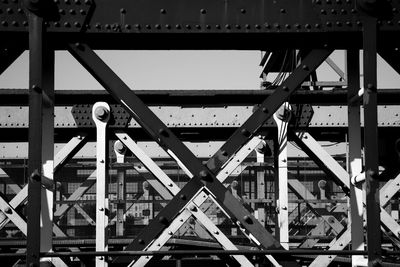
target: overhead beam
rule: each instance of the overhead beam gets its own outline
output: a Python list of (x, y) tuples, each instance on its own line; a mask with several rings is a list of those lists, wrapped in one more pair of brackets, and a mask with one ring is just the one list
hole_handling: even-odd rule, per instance
[[(147, 105), (159, 105), (163, 106), (180, 105), (186, 105), (190, 106), (197, 105), (201, 106), (216, 105), (223, 103), (226, 105), (255, 105), (260, 103), (260, 100), (264, 99), (272, 95), (277, 87), (275, 86), (267, 90), (253, 89), (255, 90), (231, 90), (227, 89), (221, 90), (212, 89), (202, 90), (135, 90), (135, 94)], [(333, 90), (317, 90), (313, 91), (307, 90), (300, 90), (300, 88), (292, 93), (290, 100), (291, 104), (307, 104), (311, 103), (314, 105), (347, 105), (347, 87), (341, 89), (336, 88)], [(90, 90), (82, 88), (78, 90), (71, 89), (55, 91), (56, 106), (70, 106), (78, 104), (88, 104), (103, 101), (112, 104), (117, 104), (116, 100), (104, 90)], [(28, 90), (23, 88), (15, 89), (2, 88), (0, 91), (0, 106), (25, 106), (28, 102)], [(378, 92), (378, 105), (398, 105), (400, 101), (400, 89), (379, 88)]]
[[(313, 46), (318, 47), (331, 46), (340, 48), (352, 46), (360, 48), (362, 44), (362, 12), (355, 12), (355, 3), (343, 1), (334, 3), (321, 1), (284, 1), (279, 3), (268, 1), (259, 1), (245, 2), (237, 0), (209, 2), (205, 0), (197, 1), (195, 5), (189, 5), (186, 0), (166, 1), (152, 0), (148, 1), (132, 0), (111, 1), (103, 0), (96, 1), (52, 2), (50, 10), (53, 10), (55, 19), (49, 22), (48, 29), (58, 47), (62, 48), (66, 40), (79, 39), (83, 32), (88, 43), (95, 49), (231, 49), (262, 50), (268, 48), (292, 47), (297, 48)], [(8, 45), (17, 44), (24, 38), (27, 31), (24, 23), (27, 19), (25, 14), (14, 11), (12, 14), (7, 14), (0, 28), (0, 32)], [(399, 31), (399, 24), (392, 22), (381, 24), (382, 39), (391, 40), (382, 42), (383, 47), (398, 47), (398, 40), (391, 38), (393, 32)], [(2, 9), (19, 10), (20, 2), (5, 3), (1, 5)], [(400, 4), (392, 1), (389, 10), (399, 10)], [(207, 39), (209, 42), (198, 42), (199, 39)], [(65, 9), (76, 10), (72, 14)], [(393, 11), (392, 17), (398, 15)]]

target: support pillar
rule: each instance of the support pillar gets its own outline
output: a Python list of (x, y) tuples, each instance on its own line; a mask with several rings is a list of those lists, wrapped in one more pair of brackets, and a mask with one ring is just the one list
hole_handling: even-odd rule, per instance
[[(125, 179), (125, 169), (117, 168), (117, 199), (119, 202), (117, 203), (116, 228), (116, 236), (124, 236), (124, 216), (126, 208), (125, 197), (126, 182)], [(117, 159), (117, 163), (124, 163), (125, 159), (126, 147), (121, 141), (117, 140), (114, 145), (114, 149)]]
[[(360, 101), (350, 101), (355, 95), (358, 100), (358, 93), (360, 88), (359, 57), (359, 50), (354, 49), (347, 51), (348, 95), (349, 102), (348, 105), (348, 145), (348, 169), (350, 178), (359, 174), (362, 172), (361, 137), (360, 114)], [(350, 182), (350, 215), (352, 250), (364, 250), (364, 234), (363, 211), (363, 190), (362, 185), (356, 186)], [(359, 266), (364, 260), (364, 256), (354, 255), (352, 257), (352, 267)]]
[(364, 136), (365, 158), (366, 184), (366, 197), (367, 219), (367, 238), (368, 260), (368, 266), (374, 267), (380, 264), (382, 255), (380, 223), (380, 205), (378, 173), (378, 144), (377, 121), (377, 19), (372, 17), (367, 17), (364, 21), (363, 37), (364, 59), (364, 85), (365, 89), (363, 97), (364, 115)]
[[(266, 198), (265, 193), (265, 172), (266, 171), (258, 169), (256, 174), (257, 176), (257, 199), (264, 199)], [(264, 203), (256, 203), (256, 207), (255, 216), (257, 218), (261, 225), (265, 226), (265, 219), (266, 217), (265, 212)], [(265, 141), (262, 141), (256, 149), (255, 148), (257, 159), (257, 163), (264, 163), (265, 161), (265, 153), (266, 147), (267, 145)]]
[(277, 213), (276, 232), (277, 238), (285, 249), (289, 249), (289, 236), (288, 203), (288, 181), (287, 158), (287, 133), (288, 125), (291, 115), (291, 108), (288, 102), (285, 102), (281, 107), (274, 115), (274, 119), (277, 126), (277, 141), (275, 145), (275, 157), (276, 161), (275, 163), (277, 176), (275, 174), (275, 196), (277, 203)]
[[(108, 207), (108, 179), (107, 181), (108, 173), (107, 165), (108, 157), (107, 148), (108, 146), (106, 132), (107, 124), (110, 117), (110, 108), (108, 104), (103, 102), (97, 102), (93, 107), (92, 115), (96, 125), (97, 133), (97, 139), (96, 168), (97, 177), (96, 182), (96, 251), (99, 252), (108, 251), (107, 233), (108, 221), (108, 216), (109, 212)], [(106, 257), (98, 256), (96, 259), (96, 267), (107, 267), (108, 265)]]
[[(29, 58), (29, 130), (28, 174), (29, 176), (28, 183), (28, 203), (27, 216), (28, 220), (27, 231), (27, 266), (39, 266), (40, 259), (39, 252), (49, 252), (52, 250), (53, 194), (51, 190), (44, 189), (42, 186), (42, 179), (53, 180), (54, 134), (54, 51), (46, 45), (45, 36), (44, 20), (40, 12), (40, 7), (41, 1), (32, 1), (27, 3), (29, 22), (29, 47), (30, 51)], [(49, 259), (43, 259), (43, 265), (49, 265)]]

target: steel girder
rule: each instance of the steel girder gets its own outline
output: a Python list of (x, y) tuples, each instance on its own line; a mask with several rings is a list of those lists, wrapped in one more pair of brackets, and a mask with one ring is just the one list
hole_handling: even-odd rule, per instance
[[(258, 105), (262, 99), (266, 98), (273, 94), (276, 87), (271, 87), (271, 89), (265, 90), (256, 89), (254, 90), (145, 90), (135, 89), (135, 94), (145, 103), (150, 106), (217, 106), (223, 103), (228, 106), (247, 106)], [(347, 88), (335, 88), (332, 90), (317, 90), (313, 91), (305, 90), (296, 90), (291, 96), (290, 100), (291, 104), (312, 104), (316, 106), (321, 105), (347, 105)], [(112, 104), (117, 104), (116, 100), (104, 90), (88, 90), (82, 88), (78, 90), (55, 90), (56, 107), (80, 105), (85, 105), (96, 102), (103, 101)], [(0, 106), (25, 106), (28, 102), (28, 90), (24, 89), (10, 89), (4, 88), (0, 90)], [(400, 89), (379, 88), (378, 92), (378, 105), (397, 105), (400, 101)], [(396, 62), (391, 66), (396, 68)]]
[[(371, 10), (369, 2), (351, 0), (335, 1), (311, 0), (249, 1), (239, 0), (219, 1), (203, 0), (190, 3), (184, 0), (171, 0), (167, 1), (157, 0), (144, 1), (136, 0), (117, 0), (112, 2), (105, 0), (80, 0), (76, 1), (49, 1), (43, 15), (46, 19), (48, 31), (54, 36), (53, 41), (61, 46), (63, 41), (73, 38), (80, 38), (80, 34), (84, 31), (87, 42), (95, 49), (131, 49), (131, 47), (149, 49), (186, 49), (190, 48), (217, 49), (265, 49), (265, 45), (278, 48), (296, 46), (307, 46), (321, 47), (325, 45), (347, 47), (362, 47), (363, 16), (365, 12), (382, 17), (379, 26), (383, 38), (390, 37), (390, 42), (382, 42), (383, 46), (396, 48), (397, 40), (393, 40), (392, 33), (399, 30), (400, 4), (396, 1), (378, 1)], [(24, 39), (28, 24), (22, 1), (2, 2), (0, 6), (3, 11), (0, 17), (0, 32), (5, 36), (13, 36), (7, 41), (14, 43)], [(28, 8), (39, 10), (40, 5), (30, 4)], [(200, 38), (207, 38), (208, 43), (198, 42)], [(379, 14), (374, 14), (376, 10), (380, 10)], [(274, 42), (267, 42), (273, 38)], [(298, 38), (304, 34), (304, 38)]]
[(284, 83), (270, 97), (266, 99), (247, 121), (234, 134), (227, 142), (207, 163), (207, 168), (200, 163), (194, 156), (175, 136), (122, 81), (86, 44), (69, 45), (69, 50), (72, 54), (125, 108), (150, 135), (156, 141), (191, 174), (191, 179), (181, 191), (179, 196), (173, 198), (169, 204), (161, 211), (157, 217), (126, 249), (131, 250), (143, 249), (160, 233), (187, 203), (190, 198), (204, 186), (215, 196), (218, 202), (230, 216), (235, 221), (255, 236), (262, 247), (267, 248), (278, 248), (281, 246), (225, 188), (216, 178), (214, 173), (218, 173), (223, 165), (261, 126), (289, 96), (324, 60), (333, 51), (329, 50), (312, 50), (302, 63)]

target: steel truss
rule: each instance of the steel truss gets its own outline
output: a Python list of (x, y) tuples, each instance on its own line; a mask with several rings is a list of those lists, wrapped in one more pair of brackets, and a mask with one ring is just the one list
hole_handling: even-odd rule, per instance
[[(68, 266), (68, 259), (57, 256), (86, 255), (77, 248), (71, 248), (71, 254), (52, 253), (53, 232), (56, 236), (66, 236), (54, 222), (71, 207), (61, 204), (53, 214), (54, 175), (86, 142), (86, 136), (74, 137), (57, 155), (53, 156), (55, 95), (54, 88), (54, 50), (67, 49), (109, 93), (150, 137), (174, 159), (190, 179), (181, 190), (141, 149), (126, 132), (115, 131), (120, 143), (115, 149), (122, 164), (124, 149), (129, 149), (150, 173), (148, 181), (169, 202), (125, 249), (126, 253), (118, 253), (112, 262), (108, 260), (108, 241), (109, 203), (107, 198), (109, 121), (111, 114), (110, 103), (98, 102), (93, 106), (92, 114), (96, 129), (96, 171), (67, 200), (76, 201), (96, 182), (96, 244), (95, 263), (97, 267), (128, 262), (130, 266), (144, 266), (156, 253), (191, 216), (227, 251), (226, 257), (220, 256), (233, 266), (232, 259), (245, 266), (253, 266), (256, 262), (246, 253), (233, 253), (241, 250), (200, 210), (205, 200), (210, 199), (253, 243), (254, 247), (274, 266), (299, 266), (288, 250), (288, 207), (287, 185), (302, 199), (306, 190), (288, 175), (286, 149), (287, 137), (302, 148), (351, 198), (351, 224), (345, 230), (341, 223), (325, 214), (326, 209), (309, 204), (312, 211), (320, 216), (338, 235), (328, 247), (337, 256), (353, 238), (351, 255), (357, 256), (368, 254), (368, 266), (382, 266), (382, 240), (380, 228), (391, 232), (393, 243), (399, 244), (400, 225), (383, 209), (398, 191), (400, 175), (394, 176), (383, 188), (379, 189), (377, 67), (376, 57), (378, 52), (397, 70), (399, 41), (397, 37), (391, 42), (378, 42), (398, 32), (399, 3), (378, 1), (256, 1), (249, 4), (238, 0), (209, 2), (199, 1), (192, 5), (183, 0), (165, 1), (92, 1), (31, 1), (4, 1), (0, 4), (2, 9), (0, 32), (4, 39), (0, 70), (2, 72), (26, 49), (30, 50), (28, 183), (24, 188), (13, 187), (17, 194), (11, 201), (0, 195), (1, 228), (10, 220), (27, 236), (26, 249), (26, 266), (50, 265)], [(185, 49), (189, 48), (254, 49), (266, 49), (274, 55), (282, 46), (286, 49), (300, 49), (298, 62), (285, 80), (274, 88), (245, 121), (239, 125), (221, 148), (203, 164), (154, 113), (97, 55), (92, 49)], [(347, 83), (344, 101), (348, 106), (350, 153), (351, 165), (349, 171), (344, 170), (318, 143), (307, 131), (288, 128), (284, 118), (279, 118), (279, 107), (289, 108), (287, 102), (301, 86), (308, 85), (316, 89), (324, 84), (315, 83), (315, 70), (327, 59), (329, 64)], [(263, 126), (274, 114), (279, 131), (277, 161), (278, 225), (282, 226), (276, 238), (263, 224), (263, 209), (258, 209), (254, 216), (244, 205), (234, 188), (225, 188), (224, 181), (262, 141), (258, 137)], [(364, 117), (364, 173), (361, 161), (360, 125), (358, 86), (359, 72), (358, 51), (361, 47), (364, 52), (364, 89), (362, 97)], [(348, 49), (348, 78), (328, 58), (333, 49)], [(328, 255), (326, 251), (312, 261), (311, 266), (326, 266), (334, 260), (335, 255)], [(365, 201), (359, 185), (351, 185), (351, 178), (361, 175), (365, 181)], [(119, 235), (123, 235), (123, 207), (119, 207), (117, 216)], [(94, 220), (76, 203), (76, 207), (90, 224)], [(28, 204), (27, 219), (18, 211), (19, 206)], [(365, 264), (364, 257), (353, 257), (353, 265)], [(319, 241), (310, 239), (299, 247), (312, 247)], [(367, 251), (363, 251), (364, 235), (362, 230), (365, 225), (367, 229), (366, 241)], [(200, 36), (213, 41), (202, 45), (197, 41)], [(124, 201), (124, 186), (119, 189), (119, 200)], [(362, 220), (362, 206), (366, 206), (366, 222)], [(302, 91), (303, 99), (315, 93)], [(318, 224), (310, 233), (318, 232), (322, 225)], [(123, 184), (124, 174), (120, 172), (118, 178)], [(262, 164), (264, 159), (259, 155), (258, 163)], [(270, 45), (265, 40), (277, 40)]]

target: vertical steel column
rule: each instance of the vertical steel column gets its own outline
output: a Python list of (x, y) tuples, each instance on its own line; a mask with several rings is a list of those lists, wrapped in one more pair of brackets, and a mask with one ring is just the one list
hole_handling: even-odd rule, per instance
[[(117, 200), (119, 201), (117, 204), (116, 227), (116, 236), (124, 236), (124, 216), (126, 207), (126, 203), (124, 202), (125, 198), (125, 190), (126, 186), (125, 179), (125, 169), (117, 168)], [(117, 140), (114, 145), (114, 149), (117, 159), (117, 163), (124, 163), (125, 159), (126, 147), (121, 141)]]
[(285, 249), (289, 249), (288, 204), (288, 181), (287, 158), (287, 131), (290, 118), (291, 108), (288, 102), (285, 102), (273, 116), (277, 126), (277, 139), (275, 151), (275, 162), (277, 175), (275, 175), (275, 197), (277, 201), (277, 226), (276, 233), (281, 244)]
[[(265, 199), (265, 171), (263, 170), (257, 170), (257, 199)], [(256, 203), (255, 217), (257, 218), (261, 225), (265, 226), (265, 212), (264, 203)], [(255, 150), (256, 151), (257, 163), (264, 163), (265, 161), (265, 150), (267, 145), (265, 141), (262, 141), (259, 145)]]
[[(359, 50), (354, 49), (347, 51), (348, 95), (349, 102), (348, 105), (348, 141), (349, 145), (348, 156), (348, 167), (350, 178), (359, 174), (362, 172), (361, 139), (360, 112), (360, 102), (358, 96), (358, 92), (360, 88), (359, 57)], [(363, 191), (362, 186), (356, 186), (350, 183), (350, 218), (351, 228), (352, 250), (364, 250), (364, 236), (363, 213)], [(364, 256), (352, 255), (352, 266), (358, 266), (359, 262), (364, 260)], [(356, 97), (357, 101), (350, 101)]]
[[(106, 132), (107, 124), (110, 117), (110, 108), (108, 104), (104, 102), (98, 102), (93, 106), (92, 115), (94, 121), (95, 121), (97, 133), (97, 138), (96, 169), (97, 176), (96, 183), (96, 251), (100, 252), (108, 250), (107, 238), (108, 216), (108, 182), (107, 184), (108, 171), (107, 167), (108, 155), (107, 150), (108, 146)], [(108, 265), (105, 257), (96, 257), (96, 267), (107, 267)]]
[(47, 252), (52, 249), (52, 214), (53, 196), (51, 192), (42, 188), (41, 183), (42, 175), (49, 179), (53, 179), (53, 147), (54, 141), (53, 119), (54, 105), (53, 101), (54, 95), (54, 51), (45, 45), (44, 37), (45, 39), (44, 20), (39, 11), (40, 1), (30, 2), (27, 4), (29, 21), (29, 47), (30, 51), (29, 60), (29, 138), (29, 154), (28, 173), (30, 176), (28, 180), (28, 206), (27, 213), (28, 221), (27, 230), (28, 234), (27, 239), (27, 266), (39, 266), (39, 251)]
[[(44, 103), (42, 111), (43, 120), (42, 125), (42, 158), (43, 170), (42, 177), (51, 187), (42, 187), (41, 191), (41, 252), (48, 252), (52, 251), (53, 223), (53, 200), (54, 202), (53, 192), (55, 188), (54, 179), (54, 98), (54, 67), (55, 63), (54, 58), (54, 51), (49, 49), (45, 48), (45, 53), (43, 65), (44, 66), (43, 73), (45, 78), (43, 81), (43, 96)], [(41, 260), (41, 266), (51, 266), (51, 259), (42, 258)]]
[(382, 251), (381, 246), (380, 215), (379, 189), (378, 172), (378, 144), (377, 121), (377, 32), (377, 19), (372, 17), (367, 17), (364, 21), (363, 37), (364, 59), (364, 87), (365, 87), (363, 99), (364, 111), (364, 136), (365, 158), (366, 182), (366, 196), (367, 218), (367, 237), (368, 259), (368, 266), (376, 266), (381, 260)]

